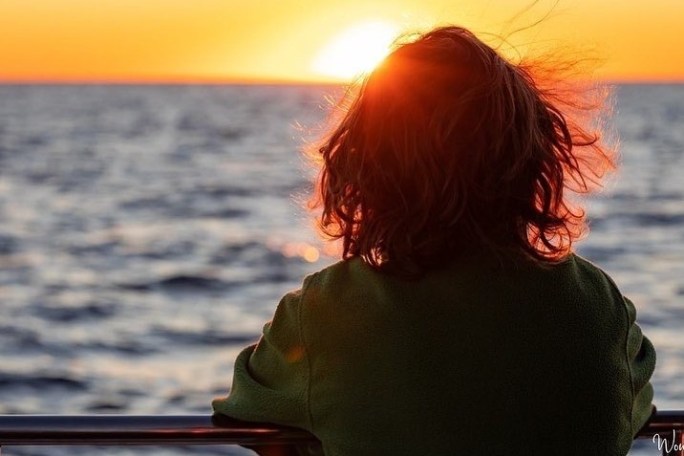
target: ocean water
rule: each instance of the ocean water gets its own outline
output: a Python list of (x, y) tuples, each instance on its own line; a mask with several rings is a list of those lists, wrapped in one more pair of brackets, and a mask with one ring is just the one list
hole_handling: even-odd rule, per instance
[[(304, 207), (313, 171), (298, 152), (326, 119), (326, 98), (339, 96), (339, 89), (329, 87), (223, 86), (0, 86), (0, 413), (116, 413), (139, 414), (209, 413), (211, 399), (228, 391), (235, 354), (256, 339), (282, 294), (298, 287), (303, 276), (335, 261), (315, 234)], [(658, 349), (658, 365), (653, 380), (659, 409), (684, 409), (684, 178), (684, 85), (630, 85), (617, 88), (615, 126), (621, 138), (621, 167), (600, 195), (588, 201), (592, 234), (577, 246), (579, 253), (601, 265), (636, 304), (639, 324)], [(250, 454), (238, 448), (201, 447), (155, 450), (153, 454)], [(89, 454), (92, 450), (72, 448), (16, 448), (7, 449), (8, 454)], [(647, 440), (634, 446), (633, 455), (659, 454), (653, 443)], [(150, 450), (107, 448), (105, 454), (148, 454)]]

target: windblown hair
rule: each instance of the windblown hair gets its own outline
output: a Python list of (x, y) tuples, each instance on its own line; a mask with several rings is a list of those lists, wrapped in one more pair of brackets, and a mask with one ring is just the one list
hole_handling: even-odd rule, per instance
[(319, 223), (322, 233), (334, 239), (343, 239), (343, 258), (360, 256), (373, 267), (399, 275), (416, 276), (458, 257), (483, 251), (520, 253), (536, 261), (549, 264), (564, 259), (571, 250), (572, 244), (585, 230), (584, 211), (569, 202), (565, 190), (583, 194), (597, 189), (605, 172), (614, 168), (613, 151), (601, 141), (601, 125), (596, 121), (604, 105), (604, 92), (583, 89), (581, 85), (558, 77), (567, 67), (549, 68), (539, 63), (512, 63), (463, 27), (450, 26), (435, 29), (399, 46), (357, 88), (343, 118), (315, 148), (322, 163), (313, 207), (323, 207)]

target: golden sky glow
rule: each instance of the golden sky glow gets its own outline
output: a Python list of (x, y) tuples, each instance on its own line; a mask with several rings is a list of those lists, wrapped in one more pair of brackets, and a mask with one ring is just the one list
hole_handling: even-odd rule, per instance
[[(550, 13), (541, 24), (510, 36), (510, 41), (523, 50), (530, 43), (536, 48), (565, 46), (604, 62), (599, 72), (603, 77), (620, 80), (684, 80), (684, 60), (681, 56), (684, 45), (684, 0), (541, 0), (537, 1), (505, 0), (173, 0), (0, 0), (0, 81), (302, 81), (344, 79), (364, 65), (355, 59), (369, 59), (370, 48), (381, 47), (386, 39), (378, 29), (396, 26), (398, 30), (423, 30), (437, 24), (456, 23), (475, 31), (506, 35), (513, 30), (530, 25)], [(345, 34), (354, 29), (362, 35), (364, 24), (382, 24), (363, 40)], [(349, 46), (359, 49), (349, 55)], [(358, 39), (365, 44), (359, 48)]]

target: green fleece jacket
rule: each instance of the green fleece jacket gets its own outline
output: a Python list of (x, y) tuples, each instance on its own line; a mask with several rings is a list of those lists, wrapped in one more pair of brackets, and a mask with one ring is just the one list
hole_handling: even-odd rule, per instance
[(492, 259), (465, 259), (414, 281), (402, 280), (373, 270), (358, 259), (343, 261), (306, 278), (302, 289), (285, 295), (258, 343), (243, 350), (236, 360), (232, 389), (227, 397), (213, 400), (214, 412), (243, 420), (268, 422), (308, 429), (322, 444), (314, 453), (329, 456), (423, 455), (427, 456), (528, 455), (626, 455), (635, 435), (652, 413), (653, 390), (649, 380), (655, 365), (655, 349), (635, 323), (635, 308), (602, 270), (574, 254), (563, 262), (547, 268), (525, 261), (504, 264)]

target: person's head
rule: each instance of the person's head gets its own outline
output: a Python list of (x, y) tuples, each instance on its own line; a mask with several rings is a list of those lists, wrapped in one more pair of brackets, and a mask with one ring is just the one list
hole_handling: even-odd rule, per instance
[(317, 202), (322, 208), (320, 227), (329, 237), (342, 239), (344, 258), (359, 256), (372, 266), (402, 275), (417, 275), (459, 256), (486, 250), (496, 252), (518, 252), (540, 262), (555, 262), (565, 257), (584, 227), (584, 212), (568, 204), (564, 188), (585, 193), (613, 164), (610, 152), (600, 142), (599, 130), (584, 113), (581, 93), (548, 87), (548, 67), (542, 78), (535, 64), (510, 62), (463, 27), (448, 26), (432, 30), (396, 48), (360, 85), (345, 115), (317, 149), (322, 160)]

